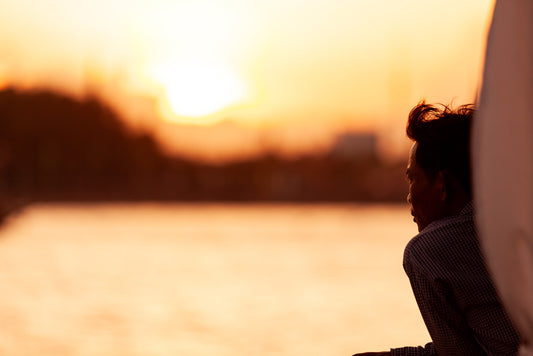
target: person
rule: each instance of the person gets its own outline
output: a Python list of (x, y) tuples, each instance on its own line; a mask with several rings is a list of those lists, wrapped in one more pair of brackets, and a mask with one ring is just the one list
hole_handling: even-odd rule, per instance
[(393, 348), (389, 351), (360, 353), (355, 355), (488, 355), (514, 355), (518, 353), (519, 337), (505, 311), (489, 276), (480, 248), (474, 223), (470, 167), (470, 128), (475, 110), (472, 105), (465, 105), (454, 110), (447, 106), (431, 105), (421, 102), (411, 110), (408, 117), (407, 136), (414, 142), (410, 152), (406, 175), (409, 186), (408, 201), (414, 221), (418, 226), (419, 233), (405, 247), (403, 266), (409, 278), (416, 300), (432, 341), (424, 346)]

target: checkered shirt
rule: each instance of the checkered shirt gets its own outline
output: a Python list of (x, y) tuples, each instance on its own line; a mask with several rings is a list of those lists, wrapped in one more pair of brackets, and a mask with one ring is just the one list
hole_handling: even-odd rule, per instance
[(519, 345), (519, 338), (503, 308), (487, 271), (480, 249), (474, 224), (472, 204), (470, 202), (459, 215), (433, 222), (409, 242), (404, 253), (404, 268), (410, 280), (412, 288), (422, 316), (433, 342), (422, 346), (391, 349), (392, 356), (430, 355), (517, 355)]

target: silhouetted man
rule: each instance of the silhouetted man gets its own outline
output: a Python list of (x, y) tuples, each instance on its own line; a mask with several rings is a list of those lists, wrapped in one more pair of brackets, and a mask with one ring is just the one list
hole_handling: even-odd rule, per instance
[(422, 102), (411, 111), (408, 118), (407, 135), (414, 143), (411, 149), (406, 174), (409, 185), (408, 200), (414, 220), (418, 226), (419, 234), (410, 241), (405, 249), (403, 265), (408, 276), (419, 308), (432, 340), (424, 346), (396, 348), (386, 352), (355, 354), (363, 355), (516, 355), (518, 350), (519, 338), (500, 302), (486, 268), (480, 249), (474, 224), (470, 176), (470, 157), (469, 150), (471, 121), (474, 111), (471, 106), (462, 106), (455, 111), (447, 107), (440, 108)]

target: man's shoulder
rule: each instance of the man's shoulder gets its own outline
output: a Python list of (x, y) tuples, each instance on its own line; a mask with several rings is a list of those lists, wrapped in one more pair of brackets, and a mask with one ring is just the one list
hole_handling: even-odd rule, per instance
[[(417, 235), (411, 239), (405, 249), (404, 256), (404, 267), (407, 264), (419, 269), (430, 270), (440, 269), (442, 267), (449, 268), (451, 264), (457, 264), (469, 263), (468, 261), (479, 257), (479, 245), (476, 231), (473, 219), (471, 215), (462, 215), (438, 221), (429, 225)], [(431, 274), (439, 273), (433, 271)]]

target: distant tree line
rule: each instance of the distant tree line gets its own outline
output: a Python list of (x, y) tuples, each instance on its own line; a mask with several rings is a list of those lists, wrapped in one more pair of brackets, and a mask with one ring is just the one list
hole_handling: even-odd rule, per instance
[(405, 199), (406, 187), (403, 179), (404, 163), (384, 163), (375, 155), (356, 157), (337, 156), (330, 152), (289, 159), (266, 153), (261, 157), (219, 165), (213, 165), (164, 154), (152, 136), (132, 132), (117, 114), (99, 100), (91, 98), (80, 101), (50, 92), (23, 92), (12, 89), (0, 90), (0, 199), (3, 203), (15, 201), (165, 200), (176, 201), (280, 201), (303, 202), (401, 201)]

